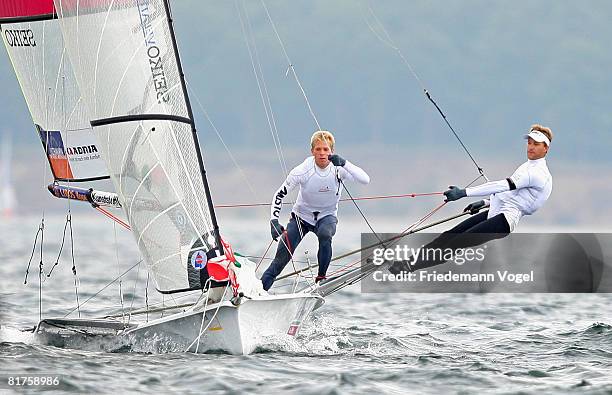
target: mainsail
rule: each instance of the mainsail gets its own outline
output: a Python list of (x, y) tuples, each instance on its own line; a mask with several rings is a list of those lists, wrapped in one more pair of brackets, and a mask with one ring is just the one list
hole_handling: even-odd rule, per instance
[(81, 92), (91, 116), (91, 122), (111, 178), (139, 247), (160, 292), (168, 293), (203, 288), (208, 277), (206, 261), (219, 253), (217, 246), (221, 244), (187, 93), (175, 42), (168, 2), (161, 0), (54, 0), (68, 54)]
[(38, 134), (45, 150), (55, 180), (64, 181), (89, 181), (108, 178), (105, 165), (91, 128), (88, 115), (70, 64), (67, 60), (62, 36), (56, 16), (52, 0), (29, 1), (23, 0), (3, 0), (0, 4), (0, 28), (3, 40), (18, 79)]

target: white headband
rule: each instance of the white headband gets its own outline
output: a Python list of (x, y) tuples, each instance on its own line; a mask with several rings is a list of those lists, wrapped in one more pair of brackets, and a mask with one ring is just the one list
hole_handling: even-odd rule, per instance
[(531, 138), (537, 142), (544, 142), (549, 148), (551, 143), (549, 138), (543, 133), (539, 131), (535, 130), (531, 130), (528, 134), (523, 137), (526, 139)]

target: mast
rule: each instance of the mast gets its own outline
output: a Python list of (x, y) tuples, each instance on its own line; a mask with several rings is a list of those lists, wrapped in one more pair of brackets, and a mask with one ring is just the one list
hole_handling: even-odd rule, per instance
[(219, 251), (219, 255), (224, 255), (223, 247), (221, 240), (219, 228), (207, 178), (200, 147), (192, 109), (186, 86), (185, 78), (180, 58), (174, 30), (173, 25), (173, 20), (170, 7), (169, 0), (163, 0), (166, 11), (171, 40), (176, 60), (179, 76), (189, 118), (199, 166), (204, 186), (205, 193), (210, 212), (214, 235)]

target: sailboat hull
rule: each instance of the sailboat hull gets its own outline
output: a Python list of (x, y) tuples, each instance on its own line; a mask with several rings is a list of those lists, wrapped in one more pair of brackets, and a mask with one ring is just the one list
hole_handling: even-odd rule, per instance
[(276, 337), (297, 335), (302, 324), (311, 312), (323, 304), (323, 299), (317, 295), (307, 294), (291, 294), (289, 295), (273, 295), (248, 299), (238, 306), (226, 301), (208, 306), (205, 311), (189, 311), (172, 315), (126, 330), (123, 335), (136, 342), (147, 339), (170, 340), (175, 344), (184, 346), (185, 351), (202, 353), (214, 351), (219, 351), (242, 355), (252, 353), (259, 346)]
[(46, 319), (40, 322), (35, 331), (38, 336), (44, 343), (62, 347), (79, 348), (94, 345), (97, 349), (100, 344), (116, 345), (119, 349), (154, 351), (179, 351), (203, 353), (210, 352), (223, 352), (240, 355), (250, 354), (262, 345), (284, 336), (296, 336), (305, 321), (313, 310), (321, 306), (325, 302), (321, 296), (305, 293), (260, 296), (252, 299), (243, 299), (242, 303), (235, 305), (227, 300), (205, 306), (201, 306), (146, 322), (137, 324), (133, 323), (127, 328), (120, 322), (111, 320), (63, 319)]

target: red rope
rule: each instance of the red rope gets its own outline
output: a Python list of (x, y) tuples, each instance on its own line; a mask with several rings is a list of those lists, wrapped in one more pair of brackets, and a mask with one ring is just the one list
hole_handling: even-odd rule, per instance
[(106, 210), (99, 206), (98, 205), (95, 209), (109, 218), (116, 222), (120, 225), (129, 230), (131, 229), (129, 225), (124, 222), (120, 219), (116, 217), (112, 214)]
[[(413, 193), (393, 195), (387, 195), (371, 196), (359, 197), (352, 199), (356, 201), (363, 200), (375, 200), (397, 198), (412, 198), (424, 196), (433, 196), (442, 195), (444, 192), (431, 192), (427, 193)], [(222, 204), (213, 206), (216, 208), (229, 208), (252, 207), (259, 207), (264, 206), (269, 207), (271, 203), (255, 203), (251, 204)], [(338, 200), (341, 202), (351, 201), (350, 197)], [(293, 203), (283, 202), (285, 206)]]

